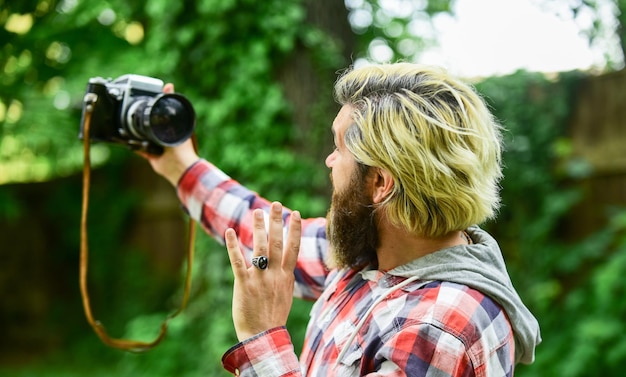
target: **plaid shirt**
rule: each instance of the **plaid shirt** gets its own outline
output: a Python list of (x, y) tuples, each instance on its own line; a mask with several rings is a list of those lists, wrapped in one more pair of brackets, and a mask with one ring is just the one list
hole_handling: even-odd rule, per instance
[[(325, 230), (325, 218), (303, 219), (301, 249), (295, 273), (296, 279), (294, 296), (317, 301), (313, 308), (300, 361), (296, 355), (287, 330), (283, 327), (271, 329), (235, 345), (223, 357), (223, 367), (236, 375), (251, 376), (512, 376), (514, 365), (514, 334), (504, 311), (493, 300), (476, 290), (450, 282), (431, 282), (397, 276), (375, 270), (328, 270), (323, 262), (328, 249)], [(270, 202), (245, 188), (202, 159), (185, 173), (178, 184), (178, 195), (191, 217), (200, 222), (208, 233), (222, 243), (225, 230), (230, 227), (236, 229), (243, 250), (250, 258), (252, 246), (252, 209), (261, 208), (268, 212)], [(285, 208), (283, 218), (287, 220), (291, 212)]]

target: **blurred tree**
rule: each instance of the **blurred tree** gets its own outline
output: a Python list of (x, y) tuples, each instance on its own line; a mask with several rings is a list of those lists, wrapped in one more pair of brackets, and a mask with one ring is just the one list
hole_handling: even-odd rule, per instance
[(432, 23), (433, 16), (443, 13), (451, 13), (454, 0), (346, 0), (345, 4), (349, 11), (349, 20), (353, 30), (359, 37), (359, 48), (355, 57), (382, 62), (405, 60), (416, 60), (424, 49), (436, 43), (436, 37)]

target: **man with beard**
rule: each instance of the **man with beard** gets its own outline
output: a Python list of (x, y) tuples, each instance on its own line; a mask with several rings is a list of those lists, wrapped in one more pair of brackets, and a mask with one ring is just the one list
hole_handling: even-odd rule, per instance
[[(501, 177), (501, 130), (474, 89), (438, 69), (405, 63), (362, 67), (345, 72), (335, 84), (335, 97), (342, 106), (332, 126), (336, 148), (326, 159), (333, 185), (332, 204), (327, 218), (301, 219), (299, 213), (270, 202), (248, 190), (205, 160), (199, 160), (189, 143), (167, 150), (161, 157), (148, 157), (154, 169), (175, 185), (179, 196), (191, 217), (200, 222), (209, 234), (226, 243), (234, 274), (233, 319), (239, 342), (223, 356), (223, 367), (238, 376), (513, 376), (515, 363), (532, 363), (535, 346), (540, 343), (539, 326), (513, 288), (496, 241), (476, 225), (494, 216), (499, 204), (498, 184)], [(285, 325), (293, 297), (315, 300), (302, 353), (298, 361)]]

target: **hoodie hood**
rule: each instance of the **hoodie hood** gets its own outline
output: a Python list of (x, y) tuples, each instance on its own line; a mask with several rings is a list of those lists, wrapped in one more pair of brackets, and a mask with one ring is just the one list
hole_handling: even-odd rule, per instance
[(510, 321), (513, 329), (515, 341), (515, 361), (527, 364), (534, 362), (534, 349), (541, 341), (539, 325), (537, 320), (523, 303), (513, 286), (507, 271), (501, 251), (495, 239), (477, 226), (471, 226), (467, 231), (474, 243), (470, 245), (458, 246), (447, 248), (425, 256), (391, 270), (388, 274), (409, 278), (416, 278), (423, 281), (447, 281), (465, 285), (477, 290), (488, 296), (502, 306)]

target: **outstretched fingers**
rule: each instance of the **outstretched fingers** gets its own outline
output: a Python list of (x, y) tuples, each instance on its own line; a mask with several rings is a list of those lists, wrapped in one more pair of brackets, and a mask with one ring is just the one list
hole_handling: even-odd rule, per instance
[[(270, 208), (268, 229), (266, 229), (263, 210), (257, 208), (253, 213), (253, 237), (254, 241), (253, 258), (263, 256), (268, 257), (270, 269), (281, 269), (292, 272), (295, 268), (300, 247), (301, 229), (301, 219), (299, 211), (292, 212), (289, 221), (288, 231), (286, 240), (284, 240), (283, 231), (283, 206), (278, 202), (273, 202)], [(232, 229), (228, 229), (225, 234), (225, 240), (229, 256), (234, 273), (237, 278), (242, 278), (247, 277), (248, 268), (243, 256), (238, 242), (236, 232)]]

